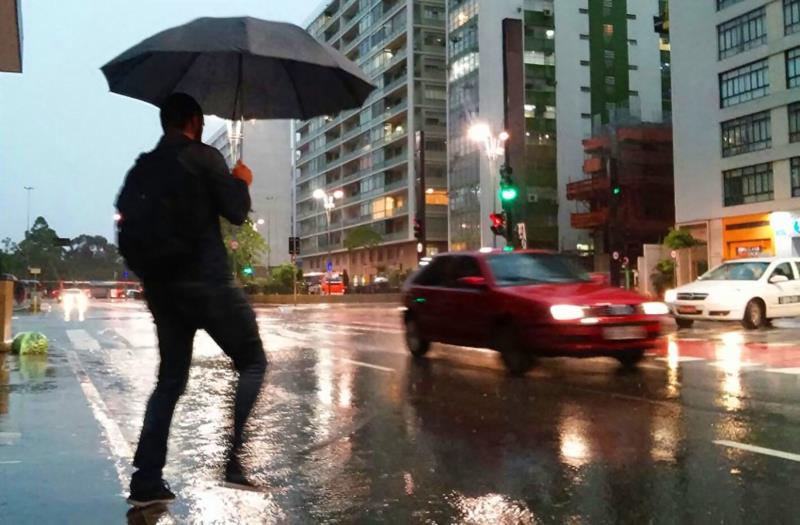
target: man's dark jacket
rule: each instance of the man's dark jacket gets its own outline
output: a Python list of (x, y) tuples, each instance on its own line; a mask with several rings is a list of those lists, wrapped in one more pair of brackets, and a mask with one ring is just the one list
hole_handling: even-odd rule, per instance
[(243, 181), (233, 177), (221, 153), (216, 149), (177, 133), (166, 133), (159, 142), (155, 150), (166, 150), (178, 156), (179, 161), (196, 181), (184, 190), (193, 210), (191, 221), (187, 226), (190, 230), (187, 237), (191, 239), (192, 253), (178, 268), (162, 268), (158, 273), (144, 276), (145, 285), (149, 281), (226, 282), (232, 279), (226, 250), (222, 237), (219, 218), (223, 217), (235, 225), (240, 225), (246, 220), (251, 204), (247, 184)]

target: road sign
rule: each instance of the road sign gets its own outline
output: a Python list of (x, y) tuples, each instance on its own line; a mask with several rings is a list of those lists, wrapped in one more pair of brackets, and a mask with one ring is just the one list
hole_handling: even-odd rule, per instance
[(522, 249), (527, 249), (527, 242), (526, 225), (523, 221), (517, 224), (517, 229), (518, 237), (520, 241), (520, 245)]
[(29, 267), (29, 273), (33, 275), (37, 275), (41, 274), (41, 269), (39, 268), (33, 267)]

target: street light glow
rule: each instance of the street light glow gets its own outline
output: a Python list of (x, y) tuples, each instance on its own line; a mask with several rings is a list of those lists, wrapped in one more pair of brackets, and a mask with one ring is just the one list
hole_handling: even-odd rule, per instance
[(118, 213), (114, 213), (113, 218), (114, 222), (118, 222), (120, 221), (122, 217), (120, 213), (116, 212)]
[(468, 130), (468, 138), (473, 141), (478, 142), (482, 142), (486, 140), (490, 137), (491, 133), (488, 123), (479, 122), (472, 125)]
[(342, 190), (337, 190), (333, 193), (333, 197), (336, 199), (340, 199), (343, 198), (344, 194)]
[(501, 132), (498, 137), (501, 142), (504, 142), (508, 140), (510, 136), (508, 132), (504, 130), (504, 131)]
[(263, 218), (259, 218), (257, 222), (258, 225), (262, 225), (265, 224), (265, 220)]
[(324, 199), (326, 195), (325, 191), (321, 189), (316, 189), (313, 193), (312, 195), (314, 199), (321, 200), (319, 199)]

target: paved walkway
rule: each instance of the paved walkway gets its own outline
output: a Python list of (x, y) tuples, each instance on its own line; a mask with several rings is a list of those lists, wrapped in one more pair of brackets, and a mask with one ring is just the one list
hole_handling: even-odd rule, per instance
[(89, 407), (80, 382), (63, 351), (53, 348), (47, 358), (22, 357), (0, 353), (0, 521), (17, 524), (38, 523), (76, 523), (84, 524), (124, 522), (127, 509), (121, 490), (120, 478), (100, 428)]

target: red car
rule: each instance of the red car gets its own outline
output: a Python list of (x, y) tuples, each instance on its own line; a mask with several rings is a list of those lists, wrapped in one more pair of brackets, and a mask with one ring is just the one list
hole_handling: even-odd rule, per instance
[(627, 366), (632, 366), (642, 359), (646, 349), (654, 346), (660, 333), (661, 318), (669, 313), (666, 304), (648, 301), (640, 295), (604, 284), (601, 279), (594, 279), (568, 257), (555, 253), (531, 251), (483, 251), (479, 253), (450, 253), (437, 256), (409, 279), (404, 288), (406, 342), (413, 356), (424, 356), (432, 342), (496, 349), (510, 372), (518, 374), (531, 369), (537, 356), (614, 357)]

